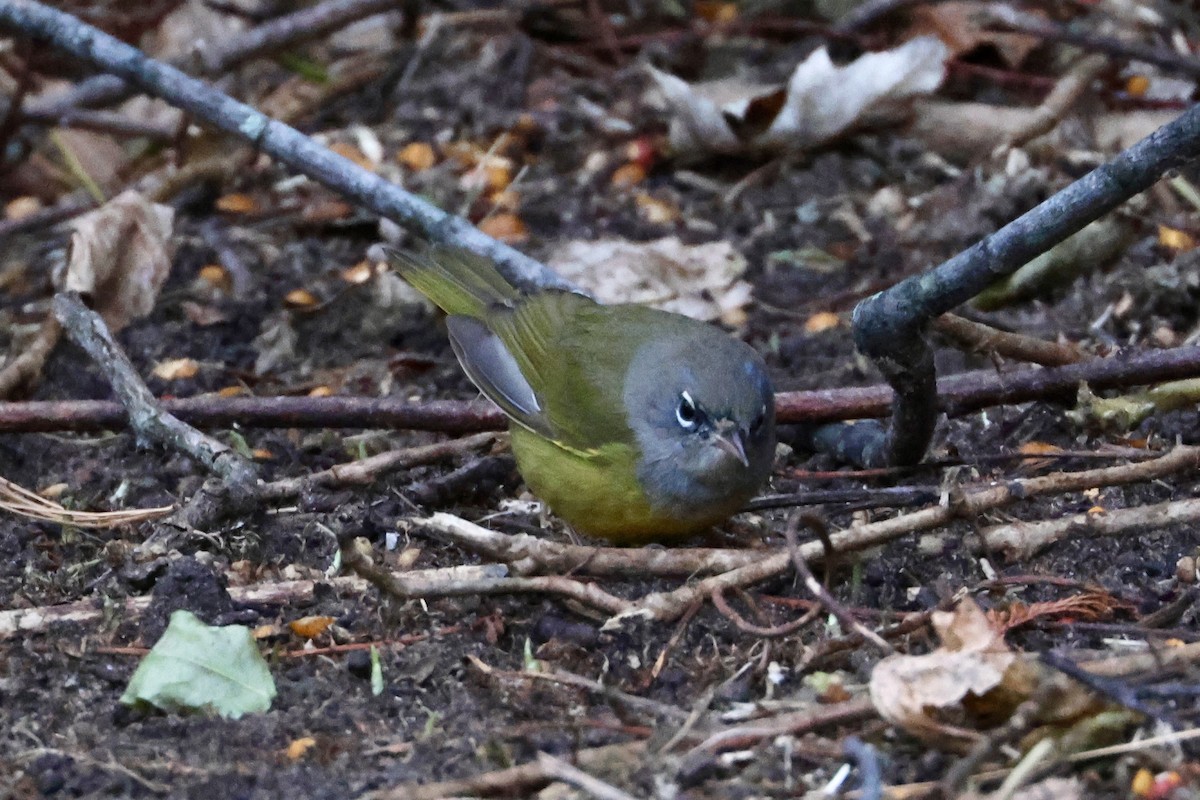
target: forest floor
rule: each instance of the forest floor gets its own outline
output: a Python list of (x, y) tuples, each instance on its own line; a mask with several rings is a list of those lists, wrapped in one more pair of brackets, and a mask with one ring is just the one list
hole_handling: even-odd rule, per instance
[[(846, 763), (855, 766), (845, 790), (882, 780), (891, 797), (933, 796), (962, 763), (963, 741), (942, 730), (922, 740), (870, 703), (868, 687), (885, 653), (823, 612), (795, 631), (768, 631), (812, 609), (812, 595), (789, 569), (662, 617), (606, 627), (611, 612), (549, 590), (399, 598), (355, 578), (338, 546), (361, 537), (376, 565), (398, 573), (496, 562), (423, 522), (444, 511), (504, 534), (532, 533), (553, 543), (596, 545), (532, 506), (502, 442), (375, 473), (361, 485), (310, 486), (297, 497), (257, 503), (150, 554), (139, 548), (159, 522), (92, 529), (0, 514), (0, 610), (25, 613), (25, 630), (0, 629), (0, 797), (116, 797), (598, 796), (601, 787), (637, 797), (814, 797)], [(947, 154), (912, 129), (889, 123), (827, 143), (764, 169), (761, 156), (669, 159), (658, 155), (670, 117), (643, 65), (648, 60), (689, 79), (736, 72), (760, 83), (781, 82), (818, 45), (832, 41), (838, 62), (914, 37), (917, 15), (892, 14), (855, 35), (826, 38), (828, 26), (785, 17), (702, 19), (589, 17), (607, 3), (547, 4), (542, 11), (427, 13), (418, 39), (382, 15), (221, 75), (221, 89), (292, 120), (302, 131), (551, 264), (567, 243), (657, 243), (711, 261), (705, 243), (727, 243), (753, 293), (735, 303), (733, 280), (700, 293), (728, 328), (763, 353), (778, 392), (875, 385), (880, 373), (854, 349), (848, 313), (861, 297), (941, 263), (1115, 153), (1094, 131), (1100, 117), (1138, 121), (1171, 105), (1137, 102), (1126, 63), (1113, 59), (1038, 145), (995, 157), (987, 140)], [(52, 128), (26, 120), (3, 125), (8, 163), (0, 187), (10, 210), (0, 260), (0, 331), (15, 354), (43, 323), (72, 232), (69, 224), (17, 227), (19, 202), (46, 209), (78, 201), (81, 174), (110, 198), (145, 176), (221, 154), (225, 167), (156, 195), (174, 209), (170, 272), (148, 315), (132, 320), (116, 338), (157, 397), (339, 395), (485, 404), (457, 366), (439, 319), (393, 276), (365, 262), (379, 220), (269, 158), (214, 136), (190, 141)], [(1036, 494), (842, 555), (816, 572), (851, 615), (905, 654), (940, 653), (928, 613), (973, 597), (1024, 664), (1048, 652), (1075, 663), (1197, 642), (1195, 522), (1172, 522), (1158, 507), (1108, 533), (1085, 521), (1195, 496), (1194, 467), (1149, 479)], [(1121, 429), (1058, 397), (941, 418), (926, 465), (879, 474), (854, 470), (809, 449), (806, 427), (784, 424), (770, 494), (846, 490), (848, 500), (805, 507), (835, 533), (934, 507), (975, 490), (1055, 474), (1134, 464), (1200, 440), (1195, 401)], [(965, 310), (971, 319), (1103, 356), (1125, 349), (1190, 347), (1200, 331), (1200, 224), (1188, 199), (1164, 183), (1118, 213), (1119, 245), (1083, 254), (1084, 275), (999, 311)], [(0, 440), (0, 475), (71, 509), (100, 510), (188, 504), (209, 476), (194, 459), (111, 426), (99, 431), (6, 432)], [(1013, 721), (1011, 701), (992, 717), (952, 705), (941, 720), (990, 745), (950, 791), (994, 791), (1046, 718), (1089, 730), (1075, 751), (1195, 725), (1197, 670), (1191, 659), (1109, 679), (1072, 715), (1032, 690), (1023, 695), (1044, 717)], [(269, 711), (233, 719), (128, 706), (119, 701), (134, 670), (179, 607), (210, 623), (249, 625), (266, 657), (278, 691)], [(446, 441), (446, 434), (391, 429), (228, 425), (208, 432), (248, 456), (264, 482), (303, 476), (366, 457)], [(1033, 108), (1080, 55), (1054, 39), (1032, 39), (1019, 55), (976, 31), (977, 43), (957, 46), (938, 101)], [(1056, 797), (1197, 796), (1198, 754), (1185, 743), (1069, 762), (1049, 755), (1024, 778)], [(587, 559), (558, 576), (632, 603), (700, 580), (652, 568), (655, 557), (691, 547), (782, 553), (790, 507), (744, 513), (702, 541), (632, 550), (628, 568), (589, 574)], [(108, 375), (64, 336), (19, 401), (112, 399)], [(1016, 557), (979, 550), (977, 533), (1008, 522), (1073, 520), (1054, 544)], [(60, 58), (16, 46), (3, 68), (29, 67), (29, 99), (51, 94), (88, 74)], [(1026, 366), (934, 335), (940, 375), (987, 368), (1005, 376)], [(843, 749), (853, 735), (881, 759), (878, 775)], [(76, 619), (35, 625), (30, 614), (69, 604)], [(193, 23), (166, 19), (144, 35), (154, 42)], [(588, 785), (537, 754), (573, 763), (604, 787)], [(370, 647), (379, 651), (382, 692), (372, 691)], [(322, 617), (309, 641), (290, 624)], [(1149, 691), (1167, 679), (1178, 694)], [(1135, 695), (1137, 711), (1113, 711)]]

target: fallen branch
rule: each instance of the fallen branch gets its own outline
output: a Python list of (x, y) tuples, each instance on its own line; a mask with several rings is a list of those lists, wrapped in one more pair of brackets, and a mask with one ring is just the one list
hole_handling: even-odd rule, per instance
[(948, 312), (935, 320), (932, 325), (935, 330), (974, 351), (985, 354), (995, 354), (1045, 366), (1061, 366), (1089, 360), (1088, 356), (1072, 345), (1065, 345), (994, 328)]
[(461, 439), (445, 441), (423, 446), (392, 450), (345, 464), (340, 464), (310, 475), (278, 480), (261, 486), (256, 494), (263, 500), (274, 501), (293, 498), (313, 489), (367, 484), (388, 473), (441, 461), (470, 452), (485, 449), (502, 440), (503, 436), (493, 433), (483, 433)]
[(262, 504), (292, 499), (315, 488), (330, 488), (352, 485), (360, 485), (390, 472), (438, 462), (492, 445), (498, 438), (498, 434), (486, 433), (462, 439), (388, 451), (359, 461), (338, 465), (314, 474), (257, 484), (233, 503), (225, 502), (219, 491), (210, 491), (207, 486), (198, 491), (171, 520), (164, 521), (153, 534), (137, 547), (137, 555), (142, 556), (164, 553), (175, 547), (179, 539), (197, 529), (204, 529), (216, 524), (227, 515)]
[(758, 561), (764, 556), (762, 552), (732, 549), (700, 548), (623, 548), (562, 544), (527, 534), (511, 535), (487, 529), (451, 514), (439, 512), (416, 522), (418, 526), (432, 532), (439, 539), (506, 564), (516, 575), (565, 574), (611, 577), (626, 577), (632, 574), (663, 577), (682, 577), (726, 571)]
[[(1157, 459), (1130, 465), (1012, 480), (1000, 485), (965, 490), (948, 504), (870, 523), (860, 524), (830, 536), (831, 550), (839, 554), (868, 548), (908, 534), (946, 524), (957, 518), (973, 519), (982, 513), (1026, 498), (1157, 479), (1200, 466), (1200, 446), (1179, 446)], [(642, 617), (658, 621), (673, 621), (693, 603), (716, 592), (750, 585), (781, 574), (791, 566), (791, 554), (785, 551), (767, 555), (757, 562), (666, 592), (650, 594), (631, 604), (630, 610), (607, 621), (606, 628), (619, 628), (626, 617)], [(811, 563), (824, 558), (826, 547), (822, 542), (808, 542), (799, 547), (800, 555)]]
[[(414, 404), (398, 398), (328, 397), (201, 397), (160, 401), (164, 410), (197, 427), (328, 428), (388, 428), (463, 433), (500, 429), (506, 425), (504, 415), (492, 405), (475, 402), (434, 401)], [(1200, 376), (1200, 345), (1163, 350), (1148, 350), (1051, 368), (1024, 369), (1002, 374), (990, 369), (952, 375), (938, 380), (939, 408), (952, 417), (992, 406), (1041, 400), (1074, 403), (1079, 384), (1085, 381), (1093, 390), (1114, 389)], [(865, 387), (780, 393), (776, 397), (777, 420), (785, 424), (820, 423), (887, 416), (893, 397), (892, 389), (883, 383)], [(119, 402), (90, 401), (46, 401), (0, 404), (0, 432), (96, 431), (123, 428), (125, 416)]]
[[(317, 600), (318, 588), (329, 589), (337, 593), (362, 594), (368, 591), (371, 585), (369, 581), (357, 575), (347, 575), (319, 580), (298, 580), (232, 587), (227, 592), (235, 603), (256, 606), (262, 605), (299, 607)], [(40, 633), (60, 624), (93, 624), (108, 619), (114, 610), (91, 599), (57, 605), (0, 611), (0, 641), (22, 634)], [(489, 574), (496, 568), (485, 565), (409, 571), (395, 574), (417, 585), (439, 586), (450, 580), (473, 580)], [(154, 597), (143, 596), (114, 601), (117, 613), (129, 620), (136, 620), (151, 606)]]
[(341, 549), (344, 564), (371, 582), (384, 593), (402, 599), (425, 599), (433, 597), (452, 597), (503, 594), (533, 593), (557, 595), (568, 598), (610, 614), (620, 614), (629, 609), (629, 603), (592, 585), (560, 576), (530, 577), (507, 577), (508, 569), (502, 565), (485, 565), (483, 574), (473, 571), (462, 576), (449, 572), (431, 579), (417, 573), (393, 573), (379, 568), (371, 560), (368, 548), (351, 543)]
[(116, 343), (100, 315), (87, 308), (77, 294), (68, 292), (57, 295), (54, 300), (55, 315), (69, 336), (87, 352), (111, 384), (128, 416), (129, 423), (140, 441), (147, 443), (153, 442), (169, 449), (187, 454), (213, 473), (221, 477), (232, 492), (247, 492), (257, 480), (257, 472), (251, 463), (225, 445), (207, 436), (164, 411), (138, 375), (128, 358)]
[(1067, 539), (1128, 535), (1192, 523), (1200, 522), (1200, 499), (1188, 499), (1122, 509), (1090, 511), (1056, 519), (1017, 522), (987, 527), (967, 537), (967, 542), (972, 552), (983, 554), (1002, 553), (1007, 560), (1024, 559), (1057, 542)]
[[(360, 800), (441, 800), (449, 797), (472, 796), (488, 797), (497, 796), (509, 797), (530, 796), (553, 779), (541, 763), (535, 761), (520, 765), (463, 779), (427, 784), (402, 784), (386, 789), (376, 790), (361, 796)], [(636, 741), (580, 750), (573, 753), (573, 761), (580, 768), (591, 769), (620, 760), (640, 759), (647, 746), (646, 742)]]
[(293, 128), (266, 115), (171, 66), (147, 57), (144, 53), (70, 15), (31, 0), (5, 0), (0, 3), (0, 26), (25, 39), (36, 38), (183, 110), (195, 119), (251, 144), (264, 153), (377, 214), (414, 229), (432, 241), (455, 245), (478, 253), (496, 262), (516, 283), (570, 288), (558, 276), (536, 261), (482, 233), (463, 218), (451, 215), (337, 154)]

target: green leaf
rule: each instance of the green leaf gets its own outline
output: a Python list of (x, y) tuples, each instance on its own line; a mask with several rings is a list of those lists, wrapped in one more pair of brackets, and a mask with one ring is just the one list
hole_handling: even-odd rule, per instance
[(237, 718), (246, 713), (263, 712), (269, 709), (276, 692), (272, 676), (252, 637), (250, 630), (243, 626), (212, 627), (206, 625), (190, 612), (180, 609), (172, 614), (167, 630), (138, 666), (120, 702), (129, 705), (147, 703), (167, 712), (184, 712), (210, 708), (225, 717)]

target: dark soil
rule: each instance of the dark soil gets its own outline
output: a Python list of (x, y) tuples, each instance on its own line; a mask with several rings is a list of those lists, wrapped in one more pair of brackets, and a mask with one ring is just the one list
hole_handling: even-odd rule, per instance
[[(0, 515), (0, 609), (39, 607), (83, 600), (110, 611), (100, 623), (66, 624), (0, 641), (0, 795), (18, 797), (142, 796), (343, 798), (399, 784), (460, 778), (594, 746), (646, 737), (661, 746), (681, 723), (558, 684), (490, 677), (477, 664), (520, 672), (534, 656), (548, 669), (569, 671), (688, 714), (701, 701), (717, 714), (768, 701), (818, 711), (812, 673), (831, 672), (858, 698), (880, 654), (862, 645), (809, 663), (811, 650), (838, 633), (818, 624), (773, 642), (740, 630), (708, 603), (683, 627), (656, 624), (603, 633), (601, 618), (553, 598), (532, 595), (398, 602), (377, 593), (318, 589), (312, 603), (245, 607), (229, 599), (227, 584), (319, 577), (331, 566), (339, 538), (366, 536), (384, 566), (402, 557), (418, 568), (479, 563), (478, 557), (427, 537), (416, 519), (442, 509), (502, 530), (571, 540), (563, 525), (518, 512), (490, 516), (523, 489), (507, 457), (411, 470), (357, 489), (322, 492), (288, 507), (256, 509), (148, 564), (130, 555), (152, 526), (95, 532)], [(532, 133), (505, 148), (525, 170), (519, 214), (531, 233), (522, 250), (539, 257), (557, 240), (587, 238), (726, 240), (747, 257), (757, 302), (741, 335), (764, 354), (781, 391), (874, 383), (879, 374), (854, 351), (848, 326), (808, 334), (803, 321), (818, 310), (846, 311), (865, 293), (936, 264), (1070, 181), (1070, 167), (1048, 158), (1032, 180), (1004, 182), (999, 165), (953, 170), (895, 130), (864, 134), (799, 159), (731, 205), (681, 172), (685, 169), (727, 188), (756, 163), (660, 164), (633, 190), (610, 185), (630, 136), (607, 135), (582, 111), (581, 96), (648, 133), (663, 130), (663, 117), (644, 100), (645, 78), (633, 67), (583, 75), (547, 58), (553, 47), (524, 33), (461, 33), (424, 52), (417, 72), (395, 92), (382, 83), (337, 101), (304, 126), (348, 142), (348, 125), (371, 125), (390, 154), (408, 141), (471, 140), (485, 149), (527, 114)], [(147, 380), (157, 394), (189, 396), (243, 383), (257, 394), (302, 393), (323, 384), (342, 394), (471, 399), (476, 393), (458, 369), (438, 321), (417, 306), (385, 302), (379, 280), (352, 286), (339, 278), (378, 238), (372, 219), (305, 222), (294, 207), (247, 216), (219, 213), (213, 197), (237, 191), (274, 203), (285, 169), (257, 161), (238, 182), (178, 203), (177, 256), (156, 309), (117, 337), (144, 377), (162, 359), (192, 357), (202, 365), (192, 380)], [(1089, 493), (1031, 499), (984, 519), (962, 520), (932, 549), (911, 536), (838, 565), (830, 588), (846, 605), (890, 614), (931, 609), (965, 590), (990, 609), (1061, 599), (1095, 583), (1124, 603), (1105, 623), (1128, 626), (1194, 590), (1176, 577), (1176, 564), (1200, 545), (1191, 526), (1154, 530), (1129, 538), (1077, 538), (1018, 564), (977, 558), (958, 537), (990, 521), (1057, 518), (1098, 506), (1115, 509), (1193, 496), (1198, 480), (1191, 475)], [(1195, 219), (1150, 197), (1136, 242), (1113, 264), (1020, 308), (977, 317), (1001, 326), (1097, 348), (1181, 341), (1198, 325), (1197, 260), (1158, 246), (1156, 225), (1186, 228)], [(1088, 453), (1131, 441), (1156, 450), (1200, 440), (1196, 409), (1153, 416), (1133, 433), (1081, 429), (1056, 405), (1035, 403), (941, 421), (932, 456), (959, 459), (962, 469), (920, 469), (893, 479), (795, 480), (793, 470), (837, 470), (830, 458), (805, 451), (803, 431), (781, 432), (797, 449), (777, 465), (774, 490), (920, 485), (934, 487), (1094, 466), (1094, 461), (1057, 460), (1028, 467), (975, 459), (1013, 451), (1032, 441)], [(153, 644), (176, 608), (187, 608), (209, 623), (272, 627), (263, 640), (279, 691), (270, 712), (231, 720), (127, 708), (118, 701), (142, 651)], [(751, 747), (751, 757), (685, 770), (680, 747), (605, 778), (636, 796), (793, 797), (823, 786), (843, 762), (839, 741), (848, 732), (864, 737), (883, 753), (886, 784), (940, 780), (954, 759), (873, 721), (829, 728), (797, 740), (789, 758), (772, 738)], [(207, 477), (195, 463), (116, 431), (100, 435), (26, 434), (0, 437), (0, 475), (32, 489), (67, 484), (58, 501), (73, 509), (137, 508), (187, 501)], [(270, 454), (256, 462), (265, 480), (306, 474), (373, 452), (435, 441), (434, 435), (387, 431), (240, 429), (215, 435)], [(69, 233), (45, 230), (6, 241), (0, 266), (8, 276), (0, 300), (6, 324), (36, 322), (48, 306), (50, 271)], [(47, 364), (34, 399), (109, 398), (108, 383), (81, 350), (64, 341)], [(1007, 635), (1012, 648), (1029, 652), (1107, 650), (1112, 630), (1066, 621), (1032, 623)], [(1163, 766), (1134, 757), (1055, 769), (1084, 779), (1088, 797), (1125, 797), (1133, 770)], [(364, 648), (308, 655), (286, 624), (309, 614), (336, 618), (315, 645), (378, 645), (386, 688), (373, 695)], [(242, 259), (249, 279), (238, 295), (212, 291), (196, 281), (201, 266), (221, 261), (206, 225)], [(453, 210), (470, 203), (449, 163), (412, 176), (408, 187)], [(786, 512), (736, 519), (724, 533), (749, 547), (780, 544)], [(869, 199), (886, 187), (920, 200), (907, 230), (867, 213)], [(791, 578), (760, 585), (751, 593), (772, 625), (799, 613), (763, 598), (808, 596)], [(263, 331), (282, 324), (295, 331), (296, 345), (263, 375), (255, 372)], [(802, 247), (837, 253), (845, 263), (832, 271), (782, 265), (770, 254)], [(810, 44), (751, 47), (764, 75), (778, 78)], [(632, 199), (638, 192), (679, 206), (678, 222), (647, 222)], [(994, 363), (939, 343), (943, 374)], [(678, 585), (634, 577), (604, 587), (626, 598)], [(820, 510), (835, 531), (866, 515), (892, 514), (830, 506)], [(1178, 721), (1193, 723), (1195, 693), (1157, 704)], [(1165, 624), (1187, 641), (1200, 638), (1194, 607)], [(199, 326), (184, 308), (198, 302), (221, 311), (224, 321)], [(289, 308), (283, 297), (299, 287), (318, 295), (314, 309)], [(917, 653), (935, 645), (925, 628), (896, 646)], [(122, 599), (152, 596), (146, 613), (125, 615)], [(603, 157), (607, 167), (581, 179), (590, 157)], [(466, 464), (468, 477), (442, 486), (440, 479)], [(306, 736), (315, 742), (299, 757), (287, 748)], [(256, 77), (279, 80), (278, 66), (259, 66)], [(846, 222), (847, 212), (863, 221), (865, 241)], [(385, 551), (385, 535), (398, 529), (399, 548)]]

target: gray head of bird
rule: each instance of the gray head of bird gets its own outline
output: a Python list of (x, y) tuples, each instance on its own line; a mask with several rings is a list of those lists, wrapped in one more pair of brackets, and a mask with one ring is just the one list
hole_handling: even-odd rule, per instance
[(696, 334), (683, 340), (661, 339), (640, 349), (625, 378), (624, 397), (628, 420), (642, 453), (638, 474), (651, 499), (670, 505), (701, 505), (721, 502), (728, 497), (747, 497), (761, 485), (771, 468), (775, 447), (773, 390), (762, 359), (751, 347), (712, 328), (697, 326)]

